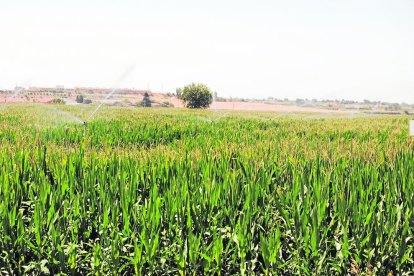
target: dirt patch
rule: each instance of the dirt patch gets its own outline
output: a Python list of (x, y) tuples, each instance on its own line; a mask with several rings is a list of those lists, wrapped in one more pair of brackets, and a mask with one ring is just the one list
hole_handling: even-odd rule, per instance
[(287, 112), (304, 112), (325, 113), (342, 113), (345, 111), (337, 110), (333, 110), (314, 107), (303, 107), (292, 105), (268, 104), (264, 103), (252, 102), (214, 102), (210, 107), (210, 109), (218, 109), (218, 110), (222, 109), (233, 110), (231, 109), (238, 110), (263, 111)]
[(24, 97), (8, 97), (0, 96), (0, 103), (43, 103), (47, 103), (54, 99), (55, 97), (48, 96), (32, 97), (28, 98)]
[[(293, 105), (271, 104), (256, 102), (242, 102), (236, 101), (234, 102), (215, 102), (210, 105), (210, 110), (235, 110), (258, 111), (290, 112), (333, 113), (343, 113), (347, 111), (339, 110), (326, 109), (318, 107), (304, 107)], [(128, 103), (133, 105), (143, 100), (143, 95), (137, 94), (126, 94), (120, 95), (114, 94), (111, 98), (106, 99), (101, 95), (92, 94), (88, 95), (86, 93), (85, 97), (92, 100), (94, 102), (102, 102), (106, 104), (113, 104), (119, 102), (124, 103), (122, 102)], [(21, 103), (28, 102), (47, 103), (58, 97), (48, 96), (14, 97), (6, 97), (0, 95), (0, 103)], [(161, 104), (164, 102), (168, 102), (174, 105), (174, 107), (184, 107), (183, 101), (175, 97), (160, 93), (150, 93), (150, 97), (152, 101)], [(73, 96), (65, 99), (72, 101), (75, 101), (75, 97)]]

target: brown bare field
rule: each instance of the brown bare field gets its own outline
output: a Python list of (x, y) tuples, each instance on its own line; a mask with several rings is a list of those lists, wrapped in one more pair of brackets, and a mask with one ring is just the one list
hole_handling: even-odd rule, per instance
[(304, 112), (325, 113), (342, 113), (345, 111), (338, 110), (334, 110), (326, 109), (315, 107), (303, 107), (292, 105), (269, 104), (256, 102), (214, 102), (210, 107), (210, 109), (227, 110), (232, 110), (232, 109), (236, 110), (259, 111), (264, 111), (287, 112)]
[[(235, 101), (233, 102), (215, 102), (210, 105), (210, 110), (233, 110), (256, 111), (292, 112), (323, 113), (343, 113), (347, 111), (339, 110), (326, 109), (318, 107), (302, 107), (290, 104), (271, 104), (256, 102), (245, 102)], [(105, 104), (113, 104), (116, 102), (120, 102), (125, 101), (131, 104), (135, 104), (143, 99), (143, 95), (132, 94), (128, 95), (119, 95), (115, 94), (109, 99), (104, 99), (99, 95), (92, 94), (84, 96), (91, 99), (95, 102), (102, 102)], [(22, 103), (27, 102), (48, 103), (57, 97), (50, 96), (12, 97), (5, 97), (4, 95), (0, 97), (0, 103)], [(154, 102), (159, 103), (168, 102), (174, 105), (174, 107), (185, 107), (181, 100), (173, 96), (167, 96), (166, 94), (156, 93), (151, 93), (150, 99)], [(75, 101), (75, 96), (66, 98), (71, 101)]]
[(45, 103), (49, 102), (55, 98), (56, 97), (50, 96), (39, 96), (27, 98), (25, 97), (10, 97), (0, 96), (0, 103), (25, 103), (34, 102), (41, 103)]

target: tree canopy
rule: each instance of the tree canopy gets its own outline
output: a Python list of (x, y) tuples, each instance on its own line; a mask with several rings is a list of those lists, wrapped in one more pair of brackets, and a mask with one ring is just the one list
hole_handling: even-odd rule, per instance
[(83, 95), (77, 95), (76, 98), (76, 102), (79, 103), (83, 103), (84, 99)]
[(187, 108), (207, 108), (212, 102), (212, 94), (209, 88), (205, 85), (200, 83), (196, 84), (197, 83), (193, 83), (191, 84), (186, 86), (182, 89), (182, 93), (181, 98), (184, 102)]
[(144, 107), (151, 107), (151, 101), (148, 93), (146, 92), (145, 91), (144, 97), (141, 103), (141, 106)]

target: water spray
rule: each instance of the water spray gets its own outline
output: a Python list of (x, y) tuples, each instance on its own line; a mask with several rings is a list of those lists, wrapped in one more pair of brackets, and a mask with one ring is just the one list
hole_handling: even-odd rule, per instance
[[(216, 123), (218, 121), (222, 118), (227, 116), (230, 112), (225, 112), (225, 113), (213, 119), (205, 118), (204, 122), (205, 121), (207, 121), (211, 123), (212, 124)], [(212, 99), (212, 103), (211, 103), (213, 106), (212, 110), (215, 115), (217, 115), (217, 111), (218, 111), (216, 106), (215, 105), (216, 101), (217, 103), (217, 92), (214, 92), (213, 95)]]
[[(117, 81), (113, 87), (113, 89), (105, 96), (103, 100), (106, 100), (110, 98), (116, 91), (123, 80), (132, 72), (134, 68), (134, 64), (131, 64), (120, 77)], [(83, 123), (84, 128), (83, 132), (83, 136), (85, 136), (88, 123), (103, 105), (103, 102), (101, 102), (90, 114), (87, 118)]]
[[(46, 104), (42, 106), (49, 109), (50, 109), (63, 116), (78, 124), (83, 124), (83, 137), (87, 136), (86, 135), (86, 131), (89, 120), (94, 116), (104, 103), (100, 103), (91, 113), (87, 118), (86, 120), (83, 120), (67, 111), (62, 110), (54, 106), (48, 105)], [(127, 69), (116, 82), (113, 89), (105, 96), (104, 100), (108, 99), (114, 94), (116, 90), (119, 85), (133, 69), (134, 68), (134, 64), (130, 65)], [(14, 93), (13, 97), (14, 97), (23, 90), (19, 89)]]

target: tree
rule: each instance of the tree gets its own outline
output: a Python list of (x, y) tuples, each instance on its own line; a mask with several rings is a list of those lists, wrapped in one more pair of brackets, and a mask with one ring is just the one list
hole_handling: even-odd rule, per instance
[(79, 103), (83, 103), (84, 97), (83, 99), (83, 95), (77, 95), (76, 98), (76, 102)]
[(303, 105), (307, 102), (303, 99), (297, 98), (296, 100), (296, 104), (299, 105)]
[(178, 99), (180, 99), (182, 95), (182, 89), (181, 88), (177, 88), (176, 91), (176, 95)]
[(146, 92), (145, 91), (144, 97), (141, 103), (141, 106), (144, 107), (151, 107), (151, 101), (149, 97), (149, 94)]
[(202, 84), (197, 84), (193, 83), (189, 85), (188, 85), (183, 88), (181, 98), (185, 103), (186, 107), (191, 108), (207, 108), (212, 102), (212, 94), (210, 90), (206, 85)]

